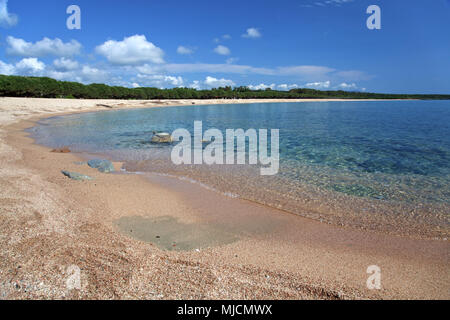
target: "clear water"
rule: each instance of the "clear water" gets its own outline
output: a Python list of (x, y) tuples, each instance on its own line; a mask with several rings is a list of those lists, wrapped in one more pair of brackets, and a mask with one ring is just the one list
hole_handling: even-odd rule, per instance
[[(124, 161), (127, 171), (148, 171), (188, 178), (220, 191), (327, 222), (398, 233), (442, 236), (448, 233), (450, 209), (450, 101), (351, 101), (345, 102), (313, 102), (196, 106), (112, 111), (69, 115), (42, 120), (30, 131), (37, 142), (52, 147), (69, 146), (73, 151), (104, 154), (117, 161)], [(280, 129), (280, 172), (277, 176), (261, 177), (257, 167), (248, 165), (220, 166), (173, 166), (169, 157), (172, 146), (150, 144), (153, 131), (171, 132), (178, 128), (185, 128), (193, 133), (193, 122), (203, 120), (203, 129), (216, 128), (221, 130), (259, 128)]]

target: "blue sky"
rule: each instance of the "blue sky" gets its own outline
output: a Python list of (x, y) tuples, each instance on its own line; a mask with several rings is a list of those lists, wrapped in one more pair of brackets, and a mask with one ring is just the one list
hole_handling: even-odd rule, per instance
[[(325, 89), (361, 90), (394, 93), (450, 93), (450, 0), (325, 0), (229, 1), (115, 0), (39, 0), (0, 0), (0, 74), (10, 74), (44, 76), (87, 83), (96, 82), (127, 86), (184, 87), (207, 88), (228, 85), (236, 86), (245, 85), (254, 88), (270, 87), (283, 90), (298, 87)], [(81, 8), (81, 30), (70, 30), (66, 27), (67, 7), (74, 4)], [(378, 5), (381, 10), (381, 30), (369, 30), (366, 25), (368, 5)]]

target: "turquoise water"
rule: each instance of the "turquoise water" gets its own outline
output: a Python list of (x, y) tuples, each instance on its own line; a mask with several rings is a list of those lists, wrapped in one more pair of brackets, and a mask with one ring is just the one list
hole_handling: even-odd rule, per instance
[[(130, 171), (157, 172), (195, 180), (223, 192), (322, 220), (367, 227), (416, 230), (419, 225), (424, 233), (440, 234), (449, 226), (450, 184), (450, 101), (351, 101), (345, 102), (318, 102), (221, 105), (125, 110), (69, 115), (42, 120), (30, 131), (37, 142), (52, 147), (69, 146), (73, 151), (104, 154), (115, 160), (126, 162), (125, 168)], [(185, 128), (193, 133), (193, 122), (203, 120), (203, 129), (216, 128), (221, 130), (259, 128), (280, 129), (280, 173), (271, 177), (261, 177), (256, 166), (175, 166), (170, 163), (169, 155), (172, 145), (157, 145), (150, 143), (153, 130), (171, 132), (178, 128)]]

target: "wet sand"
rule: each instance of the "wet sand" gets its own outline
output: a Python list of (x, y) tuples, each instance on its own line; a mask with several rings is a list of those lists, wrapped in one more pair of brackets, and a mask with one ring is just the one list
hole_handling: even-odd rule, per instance
[[(161, 299), (366, 299), (415, 299), (450, 299), (449, 241), (423, 240), (332, 226), (239, 199), (232, 199), (188, 182), (156, 175), (104, 174), (77, 162), (84, 161), (77, 155), (69, 153), (53, 153), (48, 149), (34, 144), (23, 130), (34, 123), (23, 119), (38, 111), (40, 117), (63, 111), (77, 111), (102, 109), (94, 106), (73, 110), (51, 108), (37, 111), (24, 105), (23, 109), (3, 112), (0, 140), (0, 244), (0, 298), (79, 299), (128, 299), (132, 298)], [(367, 290), (367, 268), (370, 264), (381, 267), (381, 290)], [(81, 289), (68, 290), (66, 282), (71, 264), (80, 267)], [(79, 182), (70, 180), (61, 174), (61, 170), (75, 171), (94, 177), (93, 181)], [(117, 170), (122, 164), (115, 163)]]

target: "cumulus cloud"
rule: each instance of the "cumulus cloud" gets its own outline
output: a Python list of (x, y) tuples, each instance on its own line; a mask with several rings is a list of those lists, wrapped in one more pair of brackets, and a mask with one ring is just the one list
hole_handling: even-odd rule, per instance
[(242, 37), (247, 38), (260, 38), (262, 36), (260, 32), (257, 28), (253, 28), (252, 26), (252, 28), (248, 28), (245, 34), (242, 35)]
[(276, 84), (267, 85), (262, 83), (258, 85), (248, 85), (247, 87), (252, 90), (263, 90), (268, 89), (268, 88), (273, 90), (276, 86)]
[(304, 86), (308, 88), (319, 89), (326, 89), (330, 88), (331, 82), (329, 81), (325, 81), (323, 82), (314, 82), (308, 83)]
[(214, 50), (214, 52), (220, 55), (230, 55), (231, 53), (230, 49), (227, 47), (222, 45), (218, 45)]
[(201, 86), (200, 81), (196, 80), (195, 79), (192, 83), (192, 84), (189, 85), (189, 88), (191, 88), (199, 90), (201, 89)]
[(276, 87), (280, 90), (289, 90), (298, 88), (300, 87), (296, 84), (280, 84)]
[(16, 69), (20, 72), (26, 74), (37, 74), (45, 70), (45, 64), (37, 59), (38, 58), (25, 58), (16, 64)]
[(346, 82), (339, 84), (336, 88), (348, 91), (351, 90), (357, 90), (358, 88), (356, 84), (354, 83), (344, 83)]
[(160, 64), (165, 62), (163, 58), (164, 54), (163, 50), (157, 47), (152, 43), (148, 41), (144, 35), (135, 35), (130, 37), (126, 37), (121, 41), (110, 40), (96, 47), (96, 52), (100, 55), (104, 56), (110, 63), (120, 65), (138, 65), (148, 63)]
[(62, 57), (62, 58), (54, 60), (53, 63), (54, 66), (56, 70), (66, 71), (78, 69), (79, 67), (79, 63), (76, 61)]
[(138, 74), (137, 77), (137, 81), (141, 84), (145, 84), (145, 86), (158, 87), (163, 88), (168, 86), (175, 87), (182, 87), (184, 83), (184, 79), (183, 78), (179, 76), (161, 75), (152, 75)]
[(16, 65), (5, 63), (0, 60), (0, 74), (11, 75), (27, 75), (40, 76), (45, 75), (44, 73), (46, 68), (45, 64), (36, 58), (25, 58), (15, 64)]
[(334, 90), (355, 91), (364, 91), (367, 89), (363, 88), (359, 88), (356, 83), (349, 83), (343, 82), (337, 85), (332, 85), (331, 81), (324, 81), (322, 82), (314, 82), (305, 84), (304, 87), (320, 90), (325, 90), (330, 89)]
[(235, 86), (235, 84), (232, 80), (224, 79), (225, 78), (219, 79), (209, 76), (207, 76), (204, 82), (205, 85), (212, 88), (217, 87)]
[(45, 75), (52, 78), (59, 80), (74, 81), (87, 84), (88, 83), (102, 83), (111, 82), (111, 75), (107, 71), (96, 68), (88, 65), (84, 65), (76, 69), (63, 71), (55, 69), (49, 70), (46, 71)]
[(0, 74), (7, 75), (11, 75), (15, 74), (15, 67), (13, 65), (5, 63), (6, 62), (0, 61)]
[(28, 42), (22, 39), (8, 36), (6, 40), (8, 45), (6, 52), (11, 55), (21, 56), (28, 57), (39, 57), (51, 55), (63, 57), (72, 56), (79, 54), (82, 47), (80, 43), (75, 40), (72, 40), (69, 42), (64, 43), (62, 40), (57, 38), (55, 39), (44, 38), (36, 43)]
[(232, 80), (222, 78), (220, 79), (209, 76), (207, 76), (204, 81), (195, 80), (187, 87), (199, 90), (204, 89), (216, 88), (221, 87), (232, 86), (232, 87), (236, 85)]
[(17, 15), (9, 13), (7, 6), (8, 2), (8, 0), (0, 0), (0, 26), (9, 27), (14, 26), (18, 23), (18, 19)]
[(10, 75), (31, 76), (44, 76), (59, 80), (74, 81), (82, 83), (91, 83), (95, 82), (100, 83), (113, 83), (114, 78), (112, 78), (109, 72), (104, 70), (87, 65), (80, 66), (78, 62), (67, 59), (58, 59), (54, 61), (52, 65), (47, 65), (36, 58), (25, 58), (14, 64), (10, 64), (0, 61), (0, 74)]
[(177, 53), (181, 55), (188, 55), (193, 53), (194, 51), (193, 49), (183, 46), (179, 46), (177, 49)]

